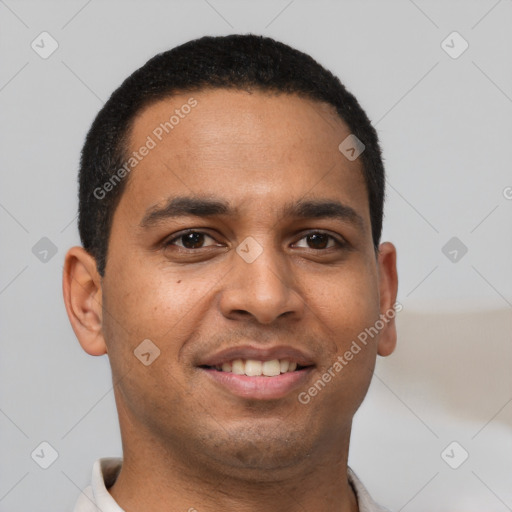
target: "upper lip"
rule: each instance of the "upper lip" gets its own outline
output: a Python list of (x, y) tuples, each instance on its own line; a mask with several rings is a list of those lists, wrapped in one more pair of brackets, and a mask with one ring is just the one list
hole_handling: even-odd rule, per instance
[(268, 361), (276, 359), (285, 359), (303, 366), (308, 366), (315, 365), (312, 357), (298, 349), (290, 346), (283, 345), (265, 348), (257, 347), (253, 345), (242, 345), (244, 346), (229, 347), (201, 360), (198, 366), (216, 366), (221, 365), (226, 362), (230, 362), (236, 359), (241, 359), (245, 360), (250, 359), (262, 361)]

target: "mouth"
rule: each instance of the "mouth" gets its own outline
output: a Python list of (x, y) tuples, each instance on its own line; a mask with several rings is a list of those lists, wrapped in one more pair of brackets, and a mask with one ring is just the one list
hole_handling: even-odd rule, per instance
[(213, 389), (242, 398), (256, 400), (274, 400), (286, 397), (301, 388), (306, 386), (316, 365), (311, 357), (295, 348), (283, 346), (265, 349), (253, 346), (233, 347), (220, 352), (206, 360), (200, 361), (198, 368), (206, 378), (208, 383), (213, 384)]

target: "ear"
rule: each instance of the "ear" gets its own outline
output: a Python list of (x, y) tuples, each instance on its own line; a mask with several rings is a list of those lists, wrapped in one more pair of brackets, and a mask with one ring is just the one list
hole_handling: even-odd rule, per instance
[(398, 281), (396, 265), (396, 249), (394, 245), (388, 241), (379, 245), (378, 266), (379, 279), (380, 301), (380, 318), (385, 322), (385, 326), (381, 331), (378, 344), (378, 354), (382, 356), (388, 356), (393, 352), (396, 346), (397, 338), (394, 307), (396, 300), (398, 285)]
[(66, 254), (63, 273), (63, 293), (66, 310), (73, 329), (82, 347), (88, 354), (97, 356), (105, 354), (107, 350), (102, 330), (102, 298), (101, 277), (97, 271), (95, 259), (81, 247), (72, 247)]

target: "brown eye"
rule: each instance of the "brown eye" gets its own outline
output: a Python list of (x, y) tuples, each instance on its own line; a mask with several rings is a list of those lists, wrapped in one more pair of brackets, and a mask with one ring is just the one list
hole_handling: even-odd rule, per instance
[(312, 248), (317, 249), (325, 249), (328, 244), (329, 238), (327, 235), (321, 234), (313, 234), (306, 237), (309, 244), (311, 244)]
[[(343, 244), (332, 236), (325, 233), (316, 232), (308, 234), (301, 239), (306, 241), (306, 245), (298, 245), (302, 247), (318, 250), (326, 249), (337, 246), (342, 246)], [(331, 242), (331, 245), (328, 243)]]
[[(204, 233), (196, 231), (193, 231), (180, 235), (170, 240), (165, 244), (166, 246), (173, 245), (187, 249), (198, 249), (203, 248), (206, 240), (209, 239), (214, 242), (216, 241), (210, 236)], [(214, 243), (209, 245), (215, 245)]]

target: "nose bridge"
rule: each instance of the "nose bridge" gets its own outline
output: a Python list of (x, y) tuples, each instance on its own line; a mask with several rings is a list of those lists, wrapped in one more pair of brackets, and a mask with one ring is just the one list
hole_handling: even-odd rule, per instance
[(232, 270), (229, 274), (228, 284), (223, 293), (221, 307), (225, 316), (229, 316), (241, 312), (249, 313), (262, 323), (270, 323), (284, 313), (300, 313), (302, 302), (293, 285), (293, 278), (292, 271), (286, 260), (286, 256), (273, 244), (269, 237), (259, 238), (260, 242), (252, 237), (246, 237), (233, 253), (232, 264)]

